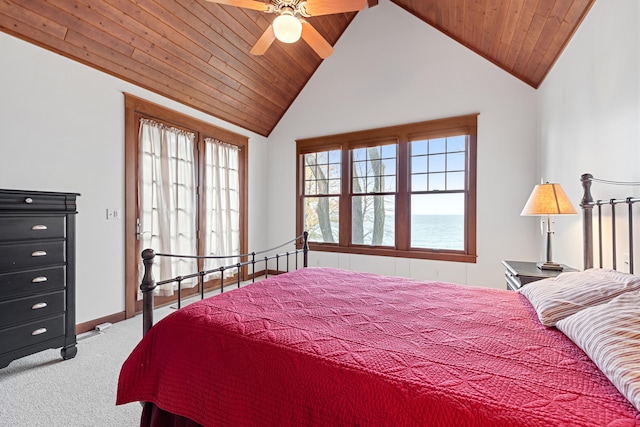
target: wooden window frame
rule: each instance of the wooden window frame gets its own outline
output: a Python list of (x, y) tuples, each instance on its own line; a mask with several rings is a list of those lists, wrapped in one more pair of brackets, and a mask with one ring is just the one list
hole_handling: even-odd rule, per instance
[[(125, 318), (131, 318), (142, 309), (141, 301), (137, 301), (139, 282), (137, 266), (132, 260), (140, 259), (140, 251), (146, 248), (138, 248), (136, 236), (136, 228), (139, 172), (138, 174), (138, 137), (140, 118), (146, 118), (191, 132), (196, 133), (196, 145), (204, 147), (204, 138), (213, 138), (239, 147), (240, 211), (240, 253), (247, 253), (248, 229), (248, 137), (224, 129), (129, 94), (125, 93), (125, 261)], [(205, 202), (199, 205), (198, 230), (204, 230), (204, 216)], [(175, 297), (156, 297), (156, 306), (175, 301)], [(200, 174), (198, 186), (204, 189), (204, 174)], [(204, 156), (200, 156), (198, 167), (204, 170)], [(204, 240), (201, 240), (199, 252), (203, 251)], [(183, 296), (196, 291), (184, 290)]]
[[(338, 243), (309, 242), (310, 250), (320, 251), (436, 260), (471, 263), (475, 263), (477, 258), (476, 248), (477, 166), (477, 114), (462, 116), (341, 134), (296, 140), (297, 177), (296, 182), (296, 230), (298, 234), (304, 232), (304, 154), (332, 150), (341, 150), (342, 157), (341, 172), (342, 184), (340, 198), (339, 236)], [(459, 135), (468, 135), (467, 147), (465, 187), (464, 250), (457, 250), (410, 248), (410, 202), (410, 142), (422, 138), (431, 139)], [(396, 216), (395, 214), (395, 247), (372, 246), (351, 244), (351, 193), (350, 149), (380, 145), (391, 140), (397, 141), (398, 147)]]

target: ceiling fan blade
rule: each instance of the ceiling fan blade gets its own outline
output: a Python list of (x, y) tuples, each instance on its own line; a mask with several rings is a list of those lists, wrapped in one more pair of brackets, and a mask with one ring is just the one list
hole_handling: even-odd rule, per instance
[(333, 48), (324, 38), (312, 25), (305, 21), (301, 19), (302, 25), (302, 34), (301, 36), (318, 55), (323, 59), (329, 57), (333, 52)]
[(307, 0), (304, 5), (307, 14), (311, 16), (315, 16), (356, 11), (363, 10), (367, 4), (367, 0)]
[(256, 10), (261, 11), (265, 11), (269, 10), (269, 5), (260, 1), (254, 0), (207, 0), (209, 2), (238, 7)]
[(256, 55), (263, 55), (273, 42), (276, 39), (272, 24), (269, 26), (255, 44), (250, 51), (251, 54)]

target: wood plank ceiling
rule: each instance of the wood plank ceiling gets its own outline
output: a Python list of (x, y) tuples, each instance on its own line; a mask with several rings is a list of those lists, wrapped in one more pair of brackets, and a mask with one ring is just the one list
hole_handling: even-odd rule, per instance
[[(262, 57), (250, 55), (249, 50), (272, 21), (272, 15), (250, 10), (210, 3), (204, 0), (0, 0), (0, 30), (155, 92), (261, 135), (268, 136), (322, 61), (303, 40), (291, 45), (275, 42)], [(536, 89), (540, 85), (595, 0), (390, 0)], [(310, 22), (333, 46), (357, 14), (346, 13), (309, 18)], [(369, 0), (369, 6), (377, 4), (377, 0)]]
[(538, 88), (590, 9), (596, 0), (390, 0), (427, 23), (484, 57), (534, 88)]

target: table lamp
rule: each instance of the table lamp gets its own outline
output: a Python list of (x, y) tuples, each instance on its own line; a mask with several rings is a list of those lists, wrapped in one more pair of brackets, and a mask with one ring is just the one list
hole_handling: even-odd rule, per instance
[(544, 270), (555, 270), (559, 271), (563, 270), (562, 265), (552, 262), (551, 237), (552, 234), (550, 216), (553, 215), (576, 214), (576, 211), (560, 184), (550, 183), (545, 183), (536, 185), (522, 211), (521, 216), (547, 216), (546, 262), (538, 262), (537, 267)]

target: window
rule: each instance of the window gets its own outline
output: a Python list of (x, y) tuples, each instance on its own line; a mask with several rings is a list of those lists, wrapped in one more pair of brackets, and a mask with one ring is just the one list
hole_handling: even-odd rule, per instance
[(341, 156), (339, 151), (334, 150), (305, 154), (304, 159), (304, 190), (303, 207), (308, 227), (312, 240), (333, 243), (338, 242), (339, 197), (341, 189)]
[(467, 135), (458, 135), (457, 136), (429, 139), (410, 140), (410, 182), (411, 194), (410, 201), (411, 211), (410, 220), (411, 228), (410, 233), (411, 237), (410, 246), (414, 248), (422, 248), (464, 250), (465, 207)]
[(298, 183), (297, 224), (298, 232), (308, 231), (311, 250), (471, 262), (475, 262), (476, 256), (475, 224), (476, 220), (475, 205), (477, 115), (453, 118), (297, 141), (298, 165)]
[(395, 215), (396, 195), (396, 178), (397, 144), (391, 144), (359, 148), (350, 150), (351, 182), (352, 186), (350, 195), (351, 203), (351, 243), (360, 244), (394, 247), (395, 243), (395, 232), (392, 219)]

